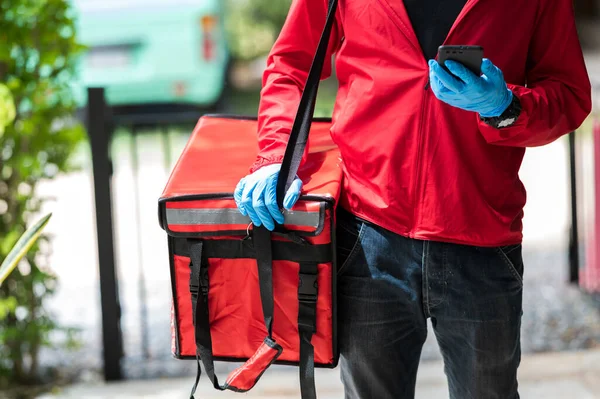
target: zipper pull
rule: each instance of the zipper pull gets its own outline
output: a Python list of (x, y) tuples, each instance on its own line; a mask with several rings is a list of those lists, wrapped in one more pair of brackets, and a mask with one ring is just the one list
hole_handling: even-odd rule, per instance
[(430, 85), (430, 79), (429, 76), (426, 84), (424, 88), (425, 92), (426, 91), (429, 89)]

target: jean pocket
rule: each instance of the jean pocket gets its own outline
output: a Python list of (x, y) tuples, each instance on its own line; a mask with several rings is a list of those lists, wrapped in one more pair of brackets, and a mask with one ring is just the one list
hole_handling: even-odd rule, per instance
[(337, 266), (338, 264), (337, 272), (338, 276), (341, 274), (361, 247), (360, 243), (364, 228), (364, 223), (357, 218), (345, 211), (338, 212), (338, 217), (336, 225), (336, 248)]
[(500, 247), (496, 247), (496, 251), (506, 265), (510, 272), (517, 281), (523, 286), (524, 266), (522, 256), (522, 244), (515, 244), (513, 245), (504, 246)]

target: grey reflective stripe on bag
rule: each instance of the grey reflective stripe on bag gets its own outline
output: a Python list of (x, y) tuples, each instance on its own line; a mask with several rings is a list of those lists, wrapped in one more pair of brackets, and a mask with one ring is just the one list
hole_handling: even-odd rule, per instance
[[(184, 208), (180, 209), (168, 208), (166, 211), (166, 220), (169, 225), (248, 225), (251, 221), (249, 217), (241, 214), (238, 209), (233, 208), (213, 209), (202, 209)], [(320, 216), (318, 212), (287, 211), (285, 214), (285, 224), (303, 227), (308, 227), (317, 228), (319, 224)]]

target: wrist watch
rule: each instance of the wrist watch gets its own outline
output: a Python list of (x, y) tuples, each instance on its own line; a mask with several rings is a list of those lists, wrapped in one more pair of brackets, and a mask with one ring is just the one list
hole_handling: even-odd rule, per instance
[(507, 108), (500, 116), (494, 117), (480, 117), (481, 121), (497, 129), (509, 127), (513, 125), (518, 119), (522, 110), (520, 101), (516, 95), (513, 95), (511, 102)]

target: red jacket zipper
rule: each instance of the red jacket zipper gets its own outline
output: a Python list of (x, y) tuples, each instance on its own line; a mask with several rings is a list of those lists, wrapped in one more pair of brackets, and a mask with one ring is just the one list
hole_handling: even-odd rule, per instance
[(421, 115), (420, 113), (418, 132), (417, 154), (416, 161), (416, 171), (414, 192), (413, 201), (413, 223), (411, 235), (414, 237), (417, 228), (419, 215), (420, 215), (419, 208), (421, 186), (420, 182), (421, 176), (421, 161), (423, 149), (423, 130), (424, 120), (427, 109), (427, 95), (430, 85), (430, 80), (428, 76), (427, 82), (424, 88), (424, 92), (422, 96)]

